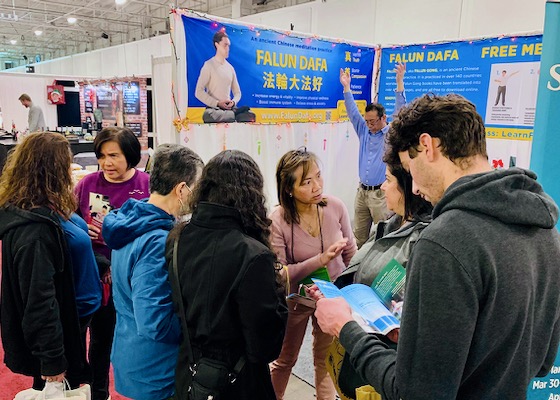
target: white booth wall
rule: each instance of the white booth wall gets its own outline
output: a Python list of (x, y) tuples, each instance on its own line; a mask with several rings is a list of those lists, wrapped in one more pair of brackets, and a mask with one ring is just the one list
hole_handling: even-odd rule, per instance
[[(62, 75), (78, 77), (94, 77), (94, 79), (109, 79), (122, 77), (143, 76), (152, 76), (152, 57), (171, 56), (170, 36), (167, 34), (142, 40), (92, 51), (32, 64), (35, 68), (35, 74), (41, 74)], [(25, 72), (25, 66), (9, 70), (9, 72)]]
[[(512, 33), (542, 31), (544, 15), (544, 2), (531, 1), (522, 3), (518, 1), (510, 2), (493, 0), (490, 5), (477, 0), (436, 0), (420, 3), (409, 0), (389, 1), (330, 0), (326, 2), (319, 1), (241, 18), (244, 23), (260, 25), (288, 31), (292, 23), (295, 30), (330, 37), (344, 38), (352, 41), (382, 44), (428, 43), (434, 41), (491, 36)], [(244, 150), (258, 161), (265, 178), (265, 190), (270, 206), (277, 204), (276, 187), (274, 176), (277, 161), (285, 151), (303, 146), (316, 153), (322, 161), (325, 184), (325, 193), (335, 195), (344, 201), (353, 220), (353, 204), (358, 182), (358, 141), (350, 122), (330, 124), (299, 123), (295, 124), (267, 125), (222, 124), (218, 125), (190, 125), (190, 129), (181, 131), (181, 141), (199, 153), (205, 162), (224, 148)], [(181, 25), (175, 29), (175, 45), (180, 58), (184, 53), (184, 36)], [(184, 63), (178, 63), (175, 86), (180, 89), (186, 87)], [(183, 118), (188, 100), (185, 89), (177, 93), (178, 106)], [(479, 25), (483, 15), (484, 25)], [(155, 83), (159, 79), (154, 75)]]
[(264, 25), (284, 30), (290, 30), (290, 24), (294, 24), (294, 30), (309, 33), (361, 42), (386, 45), (391, 44), (404, 44), (463, 39), (474, 37), (497, 36), (503, 34), (538, 31), (542, 31), (544, 18), (545, 0), (427, 0), (423, 1), (411, 0), (319, 0), (314, 2), (252, 15), (240, 19), (245, 22)]
[[(4, 130), (10, 131), (13, 120), (17, 130), (22, 131), (28, 127), (28, 109), (25, 108), (18, 99), (21, 94), (25, 93), (29, 95), (35, 105), (39, 106), (43, 110), (46, 126), (52, 128), (57, 127), (57, 106), (47, 102), (47, 85), (53, 84), (54, 77), (46, 75), (33, 75), (17, 73), (10, 73), (0, 72), (0, 109), (2, 113)], [(73, 80), (75, 78), (68, 78), (58, 75), (56, 79), (69, 79)]]
[[(162, 35), (147, 39), (102, 49), (33, 64), (35, 68), (35, 73), (25, 73), (25, 67), (19, 67), (7, 71), (0, 72), (0, 109), (2, 113), (4, 128), (7, 130), (11, 129), (11, 122), (14, 121), (18, 130), (24, 130), (27, 126), (27, 118), (28, 112), (17, 99), (23, 93), (29, 94), (35, 104), (40, 106), (43, 110), (47, 127), (53, 128), (57, 126), (57, 115), (56, 106), (47, 103), (47, 85), (51, 85), (54, 80), (74, 80), (78, 81), (106, 79), (152, 76), (152, 58), (171, 56), (170, 35)], [(165, 92), (170, 99), (170, 90), (167, 86), (159, 91)], [(167, 134), (171, 134), (171, 129), (166, 129)]]
[[(422, 2), (411, 0), (319, 0), (312, 2), (256, 14), (241, 18), (242, 22), (258, 24), (285, 30), (289, 30), (292, 23), (297, 31), (360, 42), (382, 44), (403, 44), (472, 38), (514, 33), (542, 31), (543, 25), (545, 0), (429, 0)], [(174, 136), (174, 129), (168, 116), (174, 107), (171, 95), (171, 61), (174, 57), (169, 35), (162, 35), (147, 39), (34, 64), (36, 74), (50, 74), (54, 76), (92, 77), (98, 79), (138, 76), (153, 76), (153, 84), (155, 132), (164, 140)], [(9, 71), (24, 72), (25, 68), (21, 67)], [(5, 121), (7, 113), (3, 110)]]
[[(178, 88), (177, 105), (183, 117), (187, 102), (184, 83), (173, 80), (186, 74), (182, 71), (172, 77), (172, 69), (175, 59), (168, 34), (153, 38), (42, 63), (36, 65), (36, 72), (103, 78), (138, 75), (152, 75), (156, 143), (172, 141), (185, 143), (200, 154), (205, 161), (225, 147), (246, 151), (259, 162), (266, 180), (266, 191), (271, 205), (276, 203), (274, 171), (277, 160), (288, 149), (305, 145), (318, 154), (323, 162), (326, 192), (336, 194), (345, 202), (352, 218), (353, 201), (358, 179), (357, 166), (358, 142), (349, 123), (331, 124), (247, 125), (241, 124), (194, 126), (178, 135), (172, 123), (175, 107), (172, 95), (172, 85)], [(319, 0), (314, 2), (257, 14), (240, 19), (245, 23), (262, 25), (288, 31), (292, 23), (297, 31), (353, 41), (385, 45), (419, 43), (542, 31), (545, 0), (429, 0), (422, 2), (410, 0)], [(176, 50), (179, 58), (185, 56), (179, 44)], [(176, 29), (175, 34), (184, 37), (184, 33)]]

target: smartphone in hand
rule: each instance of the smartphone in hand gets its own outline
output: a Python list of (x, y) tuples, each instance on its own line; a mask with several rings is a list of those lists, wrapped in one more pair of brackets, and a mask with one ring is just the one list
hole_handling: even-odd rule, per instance
[(293, 293), (288, 296), (287, 297), (288, 300), (291, 300), (297, 303), (313, 309), (317, 308), (316, 307), (316, 301), (309, 297), (299, 295), (298, 293)]

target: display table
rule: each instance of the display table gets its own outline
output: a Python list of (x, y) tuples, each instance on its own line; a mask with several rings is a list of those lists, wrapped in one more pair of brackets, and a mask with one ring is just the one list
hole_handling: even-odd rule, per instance
[[(93, 141), (89, 141), (81, 139), (77, 141), (72, 140), (70, 143), (71, 150), (74, 155), (79, 153), (90, 152), (94, 152), (94, 146)], [(19, 143), (11, 139), (2, 139), (0, 142), (0, 175), (7, 158), (7, 153)]]
[[(72, 152), (74, 155), (80, 153), (86, 152), (90, 152), (94, 151), (93, 141), (89, 141), (82, 139), (78, 141), (69, 141)], [(11, 139), (4, 139), (0, 141), (0, 145), (4, 146), (8, 151), (17, 145), (18, 142)], [(55, 134), (57, 133), (52, 133)]]

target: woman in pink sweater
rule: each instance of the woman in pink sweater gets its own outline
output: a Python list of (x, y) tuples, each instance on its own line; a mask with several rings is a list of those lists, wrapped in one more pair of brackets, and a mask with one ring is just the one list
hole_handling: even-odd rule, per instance
[[(338, 198), (323, 195), (323, 180), (316, 155), (305, 150), (291, 150), (283, 156), (278, 163), (276, 174), (278, 196), (280, 204), (272, 211), (271, 245), (281, 263), (287, 266), (290, 286), (295, 293), (300, 283), (311, 283), (310, 275), (335, 280), (346, 267), (357, 249), (346, 207)], [(321, 331), (314, 316), (314, 309), (288, 299), (289, 316), (281, 354), (271, 365), (271, 375), (277, 399), (282, 400), (293, 367), (296, 362), (310, 316), (313, 324), (313, 349), (315, 372), (315, 383), (318, 400), (334, 400), (336, 392), (325, 365), (326, 351), (333, 338)]]

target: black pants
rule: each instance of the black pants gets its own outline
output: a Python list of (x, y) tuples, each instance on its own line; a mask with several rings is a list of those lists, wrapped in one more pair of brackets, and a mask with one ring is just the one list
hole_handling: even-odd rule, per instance
[(92, 372), (93, 378), (91, 387), (92, 391), (92, 400), (107, 400), (109, 393), (109, 381), (110, 355), (112, 346), (114, 330), (116, 322), (116, 314), (112, 298), (111, 296), (107, 306), (103, 306), (94, 313), (90, 326), (90, 343), (88, 357)]
[(500, 97), (502, 97), (502, 106), (505, 106), (506, 88), (506, 86), (499, 86), (497, 92), (497, 96), (495, 101), (495, 105), (498, 105)]

